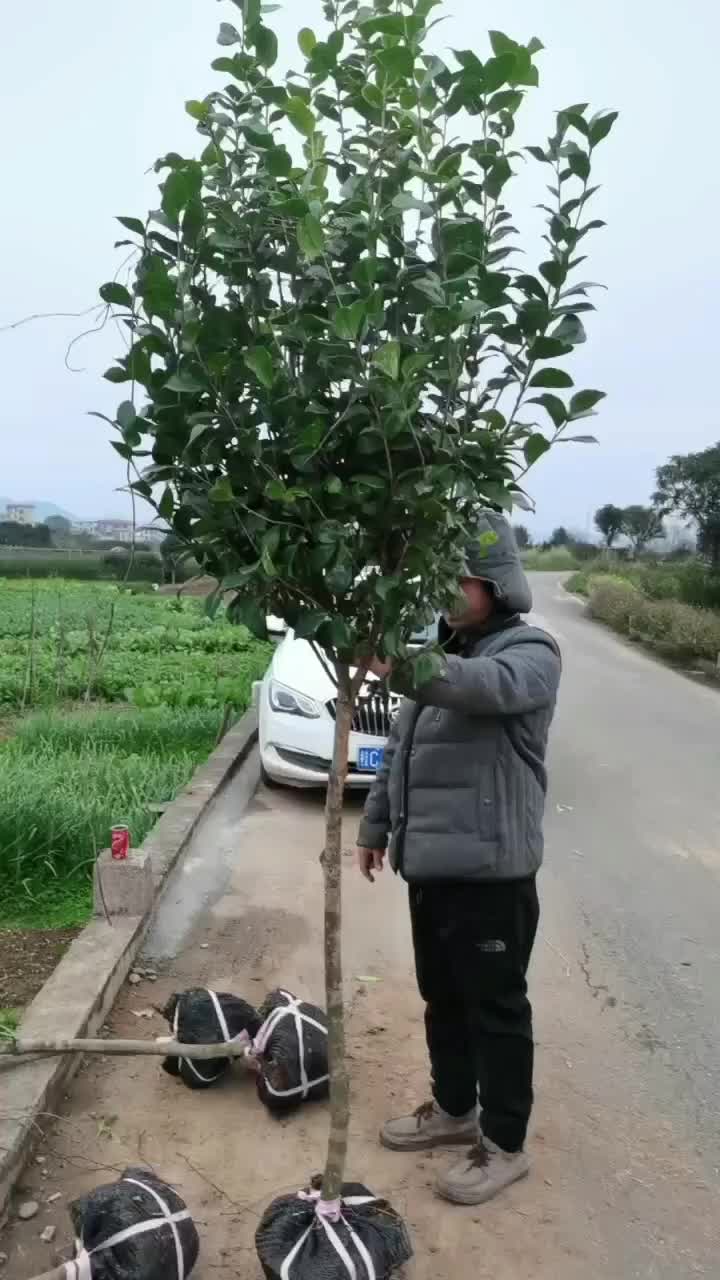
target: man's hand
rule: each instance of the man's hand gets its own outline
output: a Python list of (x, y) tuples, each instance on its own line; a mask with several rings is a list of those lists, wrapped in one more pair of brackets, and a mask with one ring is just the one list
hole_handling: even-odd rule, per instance
[(381, 660), (376, 654), (370, 659), (369, 666), (369, 671), (381, 680), (391, 674), (393, 665), (391, 660)]
[(369, 882), (374, 883), (375, 877), (373, 872), (381, 872), (383, 869), (386, 850), (376, 849), (369, 849), (358, 846), (357, 853), (358, 864), (362, 874)]

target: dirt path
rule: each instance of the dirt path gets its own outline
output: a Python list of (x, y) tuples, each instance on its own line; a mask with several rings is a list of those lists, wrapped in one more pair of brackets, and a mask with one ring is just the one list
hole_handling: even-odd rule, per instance
[[(385, 1153), (376, 1143), (377, 1130), (385, 1113), (413, 1106), (428, 1093), (421, 1013), (413, 979), (403, 887), (388, 877), (372, 889), (357, 878), (348, 859), (346, 870), (346, 957), (354, 1101), (349, 1172), (392, 1200), (408, 1219), (418, 1255), (408, 1274), (417, 1280), (607, 1280), (716, 1276), (720, 1236), (715, 1201), (699, 1156), (658, 1110), (646, 1074), (647, 1052), (624, 1036), (621, 1014), (588, 981), (581, 941), (574, 932), (573, 907), (556, 881), (546, 877), (544, 925), (534, 971), (539, 1047), (538, 1104), (532, 1141), (532, 1178), (483, 1210), (456, 1209), (433, 1198), (432, 1176), (446, 1155), (412, 1158)], [(147, 1162), (178, 1186), (194, 1212), (203, 1240), (199, 1280), (217, 1276), (258, 1280), (253, 1234), (260, 1213), (273, 1195), (299, 1187), (322, 1164), (327, 1117), (325, 1106), (310, 1106), (281, 1121), (273, 1120), (257, 1102), (251, 1082), (239, 1076), (204, 1094), (192, 1094), (165, 1075), (152, 1060), (103, 1060), (85, 1066), (21, 1193), (43, 1201), (39, 1217), (6, 1230), (0, 1248), (9, 1256), (1, 1280), (23, 1280), (49, 1266), (52, 1250), (38, 1239), (48, 1222), (58, 1226), (57, 1244), (71, 1241), (65, 1206), (75, 1195), (129, 1163)], [(217, 805), (170, 888), (154, 940), (159, 981), (125, 989), (112, 1019), (115, 1034), (164, 1034), (162, 1020), (136, 1017), (183, 986), (209, 984), (258, 999), (277, 982), (320, 1000), (322, 989), (319, 933), (321, 812), (317, 799), (260, 791), (241, 820), (237, 795)], [(347, 840), (352, 841), (357, 814), (349, 814)], [(194, 919), (187, 904), (206, 904)]]

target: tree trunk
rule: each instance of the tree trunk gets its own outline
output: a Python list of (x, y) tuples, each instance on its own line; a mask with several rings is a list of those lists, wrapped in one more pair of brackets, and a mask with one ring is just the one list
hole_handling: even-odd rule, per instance
[(324, 919), (325, 923), (324, 951), (330, 1083), (330, 1130), (326, 1165), (322, 1189), (323, 1199), (330, 1201), (340, 1197), (346, 1162), (349, 1121), (349, 1083), (345, 1051), (344, 999), (342, 960), (342, 813), (345, 781), (347, 776), (349, 736), (352, 722), (352, 690), (348, 664), (336, 663), (338, 690), (333, 757), (326, 797), (326, 841), (322, 862), (324, 873), (325, 905)]

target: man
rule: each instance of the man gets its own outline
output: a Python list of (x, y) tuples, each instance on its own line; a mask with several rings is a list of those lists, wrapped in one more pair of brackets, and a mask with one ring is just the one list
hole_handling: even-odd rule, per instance
[(486, 1201), (530, 1171), (524, 1147), (533, 1100), (533, 1033), (526, 977), (539, 917), (536, 876), (543, 857), (542, 823), (546, 789), (545, 754), (561, 671), (560, 651), (551, 636), (524, 623), (519, 615), (530, 611), (533, 602), (510, 525), (495, 512), (483, 512), (476, 544), (468, 548), (458, 613), (440, 624), (444, 661), (442, 674), (415, 688), (410, 664), (373, 663), (377, 675), (389, 675), (392, 688), (406, 695), (388, 742), (382, 767), (368, 797), (358, 839), (358, 864), (369, 881), (382, 868), (389, 843), (391, 867), (408, 882), (418, 984), (426, 1005), (426, 1033), (432, 1069), (433, 1098), (410, 1115), (387, 1121), (381, 1132), (381, 1143), (392, 1150), (409, 1152), (459, 1144), (473, 1145), (467, 1154), (438, 1179), (438, 1194), (455, 1203), (475, 1205)]

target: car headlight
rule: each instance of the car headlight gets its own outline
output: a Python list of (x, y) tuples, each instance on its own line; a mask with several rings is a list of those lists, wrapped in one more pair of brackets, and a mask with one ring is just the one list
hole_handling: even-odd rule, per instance
[(269, 687), (269, 700), (272, 711), (308, 718), (319, 718), (321, 714), (321, 709), (318, 703), (314, 700), (271, 679)]

